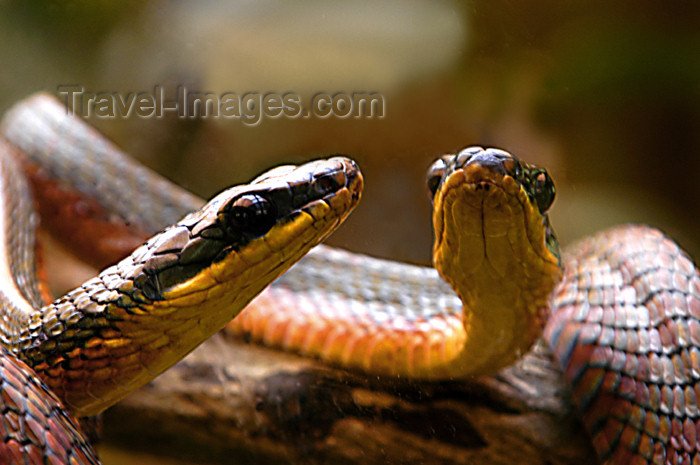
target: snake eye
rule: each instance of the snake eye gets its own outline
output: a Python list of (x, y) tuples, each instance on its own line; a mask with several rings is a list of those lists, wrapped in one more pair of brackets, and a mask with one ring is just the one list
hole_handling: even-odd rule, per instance
[(261, 236), (271, 229), (275, 223), (277, 218), (276, 208), (270, 201), (260, 195), (250, 194), (239, 196), (230, 206), (229, 211), (230, 225), (239, 232), (251, 237), (257, 237)]
[(522, 167), (520, 162), (514, 157), (510, 156), (502, 161), (503, 168), (505, 169), (506, 173), (517, 180), (521, 180), (522, 172)]
[(432, 164), (428, 170), (426, 178), (426, 183), (429, 193), (431, 200), (435, 195), (441, 182), (447, 166), (447, 163), (444, 157), (437, 160)]
[(553, 181), (549, 176), (546, 171), (543, 170), (536, 174), (534, 181), (534, 196), (538, 206), (540, 213), (546, 212), (550, 207), (555, 197), (555, 189)]

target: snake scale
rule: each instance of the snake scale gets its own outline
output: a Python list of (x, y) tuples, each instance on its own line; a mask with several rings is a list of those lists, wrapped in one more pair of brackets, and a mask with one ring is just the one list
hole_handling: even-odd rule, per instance
[[(561, 363), (600, 459), (605, 464), (670, 463), (699, 463), (700, 412), (696, 409), (700, 374), (700, 277), (692, 261), (674, 242), (652, 227), (629, 225), (606, 231), (572, 246), (560, 253), (546, 214), (554, 198), (553, 184), (545, 170), (523, 163), (504, 151), (472, 147), (440, 159), (431, 169), (428, 182), (434, 200), (435, 264), (449, 285), (440, 279), (437, 270), (380, 260), (319, 245), (257, 297), (227, 329), (230, 333), (323, 359), (342, 366), (386, 376), (407, 376), (430, 380), (485, 374), (511, 363), (536, 340), (543, 328), (544, 338)], [(147, 172), (130, 179), (119, 171), (124, 154), (44, 95), (21, 103), (6, 117), (1, 131), (41, 168), (31, 176), (40, 178), (43, 170), (79, 179), (69, 181), (91, 196), (89, 179), (100, 179), (101, 173), (88, 167), (68, 168), (64, 161), (46, 161), (43, 156), (59, 160), (63, 152), (73, 158), (95, 153), (117, 162), (110, 166), (111, 182), (123, 183), (136, 178), (138, 191), (128, 194), (125, 204), (134, 200), (167, 204), (149, 226), (133, 217), (126, 221), (144, 237), (173, 222), (188, 211), (200, 207), (203, 202)], [(98, 262), (128, 251), (133, 239), (108, 243), (112, 248)], [(44, 204), (59, 208), (44, 191)], [(59, 225), (64, 235), (71, 236), (70, 225)], [(115, 209), (102, 197), (99, 208)]]

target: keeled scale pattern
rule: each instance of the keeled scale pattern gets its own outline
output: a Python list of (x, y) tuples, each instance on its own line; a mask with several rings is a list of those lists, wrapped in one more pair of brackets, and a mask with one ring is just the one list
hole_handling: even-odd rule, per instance
[(83, 436), (74, 420), (47, 387), (27, 366), (4, 348), (0, 346), (0, 437), (0, 463), (10, 465), (60, 465), (99, 464), (96, 454)]
[(641, 226), (626, 226), (602, 233), (577, 245), (565, 260), (567, 264), (564, 279), (553, 294), (553, 314), (544, 335), (561, 362), (597, 451), (605, 464), (700, 464), (700, 411), (697, 404), (700, 394), (700, 281), (697, 268), (679, 247), (657, 230)]

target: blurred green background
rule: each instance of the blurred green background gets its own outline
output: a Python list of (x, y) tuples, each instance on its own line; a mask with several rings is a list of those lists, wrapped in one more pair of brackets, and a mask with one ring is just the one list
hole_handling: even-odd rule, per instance
[(273, 165), (340, 153), (356, 158), (366, 176), (366, 191), (358, 210), (330, 240), (332, 244), (378, 256), (426, 264), (431, 260), (430, 206), (424, 185), (424, 171), (439, 154), (476, 144), (497, 146), (549, 168), (560, 192), (551, 219), (564, 244), (610, 225), (632, 221), (653, 224), (675, 237), (696, 259), (700, 254), (700, 2), (632, 0), (604, 1), (507, 0), (441, 1), (314, 1), (299, 3), (264, 1), (75, 1), (62, 3), (0, 0), (0, 110), (38, 90), (55, 91), (60, 84), (78, 84), (90, 90), (115, 92), (150, 91), (156, 84), (172, 90), (179, 84), (207, 92), (296, 92), (307, 97), (317, 92), (379, 91), (386, 98), (385, 119), (265, 119), (254, 128), (233, 120), (180, 118), (91, 120), (130, 154), (201, 196), (209, 196), (228, 185), (245, 181)]

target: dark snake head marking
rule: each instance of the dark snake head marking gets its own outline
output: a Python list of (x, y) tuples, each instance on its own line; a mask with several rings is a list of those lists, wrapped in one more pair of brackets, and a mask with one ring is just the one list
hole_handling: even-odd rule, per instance
[(347, 196), (352, 207), (358, 201), (362, 182), (361, 174), (354, 162), (348, 159), (338, 157), (328, 160), (320, 160), (297, 167), (293, 166), (278, 167), (257, 178), (247, 185), (234, 187), (221, 192), (200, 210), (189, 215), (177, 224), (149, 240), (145, 247), (151, 251), (143, 256), (143, 274), (135, 278), (134, 284), (143, 291), (145, 297), (151, 301), (162, 300), (164, 292), (185, 282), (215, 263), (221, 262), (229, 254), (241, 251), (257, 239), (261, 239), (274, 227), (281, 228), (305, 215), (310, 215), (315, 223), (314, 213), (321, 204), (329, 205), (337, 197)]

